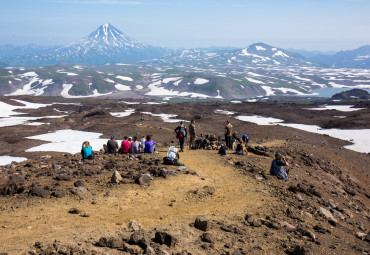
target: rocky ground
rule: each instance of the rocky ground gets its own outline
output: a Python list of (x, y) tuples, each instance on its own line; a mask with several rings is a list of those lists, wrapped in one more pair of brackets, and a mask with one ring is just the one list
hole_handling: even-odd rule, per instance
[[(370, 112), (368, 102), (358, 103), (364, 110), (353, 112), (319, 111), (304, 110), (312, 105), (262, 103), (225, 104), (221, 103), (190, 103), (163, 105), (126, 105), (113, 100), (87, 100), (78, 105), (57, 105), (28, 111), (29, 116), (57, 115), (56, 109), (70, 112), (68, 117), (45, 120), (51, 125), (3, 127), (0, 133), (0, 155), (26, 156), (29, 160), (0, 168), (0, 252), (11, 254), (369, 254), (369, 195), (369, 155), (348, 150), (342, 147), (350, 142), (280, 126), (261, 126), (237, 120), (229, 116), (214, 113), (215, 108), (237, 112), (241, 115), (258, 115), (274, 117), (290, 122), (340, 128), (370, 128), (369, 118)], [(25, 153), (25, 149), (45, 142), (23, 137), (67, 128), (103, 133), (105, 138), (114, 133), (119, 139), (126, 135), (140, 135), (151, 134), (158, 145), (159, 154), (143, 155), (105, 155), (99, 152), (93, 161), (81, 161), (80, 156), (66, 153), (39, 152)], [(187, 150), (179, 156), (185, 167), (165, 166), (161, 162), (170, 141), (174, 139), (173, 130), (178, 124), (164, 122), (159, 118), (139, 112), (165, 113), (178, 114), (180, 119), (190, 120), (196, 117), (198, 133), (222, 136), (225, 120), (229, 118), (239, 134), (247, 131), (251, 138), (250, 147), (261, 145), (266, 150), (263, 156), (252, 152), (241, 157), (230, 152), (225, 156), (218, 155), (216, 150)], [(284, 182), (269, 175), (270, 164), (276, 151), (282, 152), (291, 164), (289, 181)], [(133, 107), (137, 111), (129, 117), (119, 118), (111, 116), (108, 112), (121, 112)], [(48, 102), (56, 99), (26, 97), (21, 99)], [(342, 119), (334, 118), (335, 114), (348, 117)], [(8, 97), (0, 100), (10, 102)]]

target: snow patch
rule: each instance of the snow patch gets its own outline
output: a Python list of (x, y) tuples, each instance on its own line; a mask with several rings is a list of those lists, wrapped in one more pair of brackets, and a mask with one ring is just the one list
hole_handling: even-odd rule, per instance
[(0, 156), (0, 166), (5, 166), (3, 165), (11, 164), (13, 161), (18, 162), (26, 161), (28, 159), (23, 157), (18, 157), (8, 156), (4, 155), (6, 156)]
[(201, 78), (197, 78), (194, 82), (195, 85), (201, 85), (205, 84), (209, 82), (209, 80)]
[(32, 136), (25, 138), (39, 140), (48, 141), (49, 143), (44, 144), (34, 147), (27, 149), (26, 152), (45, 151), (49, 151), (71, 153), (80, 153), (82, 144), (85, 141), (89, 141), (94, 151), (95, 150), (100, 150), (107, 141), (107, 139), (100, 139), (101, 133), (89, 132), (80, 131), (67, 129), (68, 130), (60, 130), (50, 133)]
[(328, 135), (335, 138), (352, 142), (354, 144), (343, 146), (346, 148), (355, 151), (365, 153), (370, 153), (370, 129), (343, 130), (341, 129), (321, 129), (321, 127), (314, 125), (299, 124), (281, 123), (284, 120), (269, 117), (255, 116), (237, 116), (236, 119), (249, 122), (255, 123), (259, 125), (279, 125), (294, 128), (313, 133)]
[(122, 91), (127, 91), (131, 90), (131, 87), (129, 86), (124, 85), (120, 84), (116, 84), (115, 87), (117, 90)]
[(125, 76), (119, 76), (121, 75), (115, 77), (118, 79), (120, 79), (126, 81), (133, 81), (133, 79), (129, 77)]
[(110, 112), (111, 115), (117, 117), (125, 117), (129, 116), (135, 112), (135, 109), (128, 109), (123, 112)]

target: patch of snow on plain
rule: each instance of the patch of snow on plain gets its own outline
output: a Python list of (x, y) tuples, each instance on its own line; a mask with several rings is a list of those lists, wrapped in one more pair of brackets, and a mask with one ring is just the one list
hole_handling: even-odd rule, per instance
[(235, 100), (233, 101), (231, 101), (231, 103), (236, 104), (243, 103), (241, 101)]
[(120, 79), (126, 81), (133, 81), (133, 79), (129, 77), (125, 76), (119, 76), (121, 75), (115, 77), (118, 79)]
[(256, 73), (250, 72), (248, 72), (248, 74), (256, 77), (264, 77), (264, 76)]
[(266, 84), (264, 82), (254, 79), (246, 77), (244, 78), (250, 82), (260, 84)]
[(115, 87), (117, 90), (122, 91), (127, 91), (131, 90), (131, 87), (129, 86), (124, 85), (120, 84), (116, 84)]
[(136, 85), (136, 89), (138, 90), (142, 90), (144, 87), (141, 85)]
[(4, 156), (0, 156), (0, 166), (5, 166), (3, 165), (11, 164), (13, 161), (18, 162), (26, 161), (27, 159), (28, 158), (20, 157)]
[(32, 77), (39, 76), (34, 72), (26, 72), (28, 73), (21, 74), (18, 76), (25, 77)]
[(104, 79), (104, 80), (110, 83), (114, 83), (116, 82), (108, 78)]
[(201, 78), (197, 78), (194, 82), (195, 85), (201, 85), (205, 84), (209, 82), (209, 80)]
[(237, 116), (236, 119), (249, 122), (255, 123), (259, 125), (279, 125), (294, 128), (313, 133), (328, 135), (335, 138), (352, 142), (354, 144), (343, 146), (346, 148), (355, 151), (365, 153), (370, 153), (370, 129), (343, 130), (341, 129), (321, 129), (321, 127), (314, 125), (299, 124), (281, 123), (284, 120), (269, 117), (255, 116)]
[(61, 96), (65, 98), (80, 98), (97, 97), (112, 94), (112, 92), (111, 92), (104, 94), (100, 94), (96, 88), (93, 92), (93, 95), (81, 96), (77, 96), (69, 95), (69, 91), (73, 86), (73, 84), (63, 84), (63, 89), (61, 93)]
[(111, 115), (117, 117), (125, 117), (129, 116), (135, 112), (135, 109), (128, 109), (123, 112), (110, 112)]
[(275, 95), (275, 93), (272, 89), (271, 87), (267, 86), (262, 86), (260, 87), (266, 91), (266, 96), (270, 96)]
[(85, 141), (89, 141), (94, 151), (101, 150), (99, 149), (103, 148), (103, 144), (106, 144), (108, 139), (100, 139), (101, 133), (89, 132), (80, 131), (67, 129), (68, 130), (60, 130), (50, 133), (28, 137), (25, 138), (39, 140), (48, 141), (49, 143), (44, 144), (34, 147), (27, 149), (26, 152), (45, 151), (63, 152), (70, 153), (80, 153), (82, 144)]
[(177, 81), (183, 78), (181, 77), (175, 77), (171, 78), (167, 78), (163, 79), (163, 83), (166, 84), (172, 81)]
[(151, 115), (156, 117), (160, 117), (163, 121), (163, 122), (172, 123), (177, 123), (181, 121), (181, 119), (172, 119), (174, 118), (178, 116), (179, 115), (173, 114), (154, 114), (150, 112), (142, 112), (140, 113)]
[(227, 115), (232, 115), (236, 114), (236, 112), (223, 110), (219, 109), (217, 109), (213, 111), (215, 112), (215, 113)]
[(362, 110), (367, 108), (351, 108), (355, 105), (322, 105), (318, 107), (320, 108), (304, 108), (307, 110), (335, 110), (344, 112), (348, 112)]
[(286, 88), (280, 87), (281, 88), (276, 88), (274, 89), (282, 91), (285, 95), (288, 92), (294, 93), (298, 95), (314, 95), (312, 94), (306, 94), (299, 91), (295, 89), (290, 88)]
[(178, 86), (182, 81), (182, 79), (179, 80), (173, 83), (174, 86)]

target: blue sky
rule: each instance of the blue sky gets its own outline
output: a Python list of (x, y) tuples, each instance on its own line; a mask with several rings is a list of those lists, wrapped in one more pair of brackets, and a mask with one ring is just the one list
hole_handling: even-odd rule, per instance
[(130, 36), (143, 43), (172, 48), (183, 48), (218, 46), (225, 46), (244, 47), (256, 42), (263, 42), (277, 47), (316, 50), (332, 50), (353, 49), (366, 44), (370, 44), (370, 0), (240, 0), (93, 0), (0, 0), (0, 44), (10, 44), (24, 45), (30, 43), (41, 45), (60, 45), (70, 43), (86, 36), (102, 24), (109, 23)]

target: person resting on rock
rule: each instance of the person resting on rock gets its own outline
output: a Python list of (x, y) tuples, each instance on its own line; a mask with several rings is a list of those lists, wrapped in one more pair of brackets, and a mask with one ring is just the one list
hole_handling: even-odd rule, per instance
[(174, 146), (174, 141), (171, 141), (171, 144), (166, 155), (163, 159), (164, 164), (167, 165), (174, 165), (179, 166), (183, 164), (180, 164), (179, 159), (180, 157), (178, 153), (178, 149)]
[(145, 144), (144, 153), (151, 153), (155, 152), (156, 146), (156, 142), (155, 142), (151, 140), (151, 136), (148, 135), (146, 138)]
[(90, 160), (94, 158), (94, 153), (93, 155), (92, 147), (90, 145), (89, 141), (85, 141), (84, 143), (83, 141), (81, 152), (82, 157), (83, 161), (85, 159), (90, 159)]
[(112, 135), (110, 140), (108, 140), (107, 144), (103, 146), (105, 153), (110, 154), (116, 154), (119, 149), (120, 149), (116, 140), (115, 141), (115, 137), (116, 136)]
[(273, 160), (271, 166), (270, 170), (270, 174), (273, 175), (277, 176), (277, 177), (286, 181), (288, 180), (288, 175), (286, 171), (284, 170), (283, 166), (289, 166), (288, 162), (285, 159), (282, 155), (281, 153), (277, 152), (275, 155), (275, 160)]
[(240, 142), (237, 144), (235, 153), (239, 155), (243, 155), (245, 154), (247, 155), (248, 153), (246, 147), (244, 146), (242, 141), (238, 141)]

